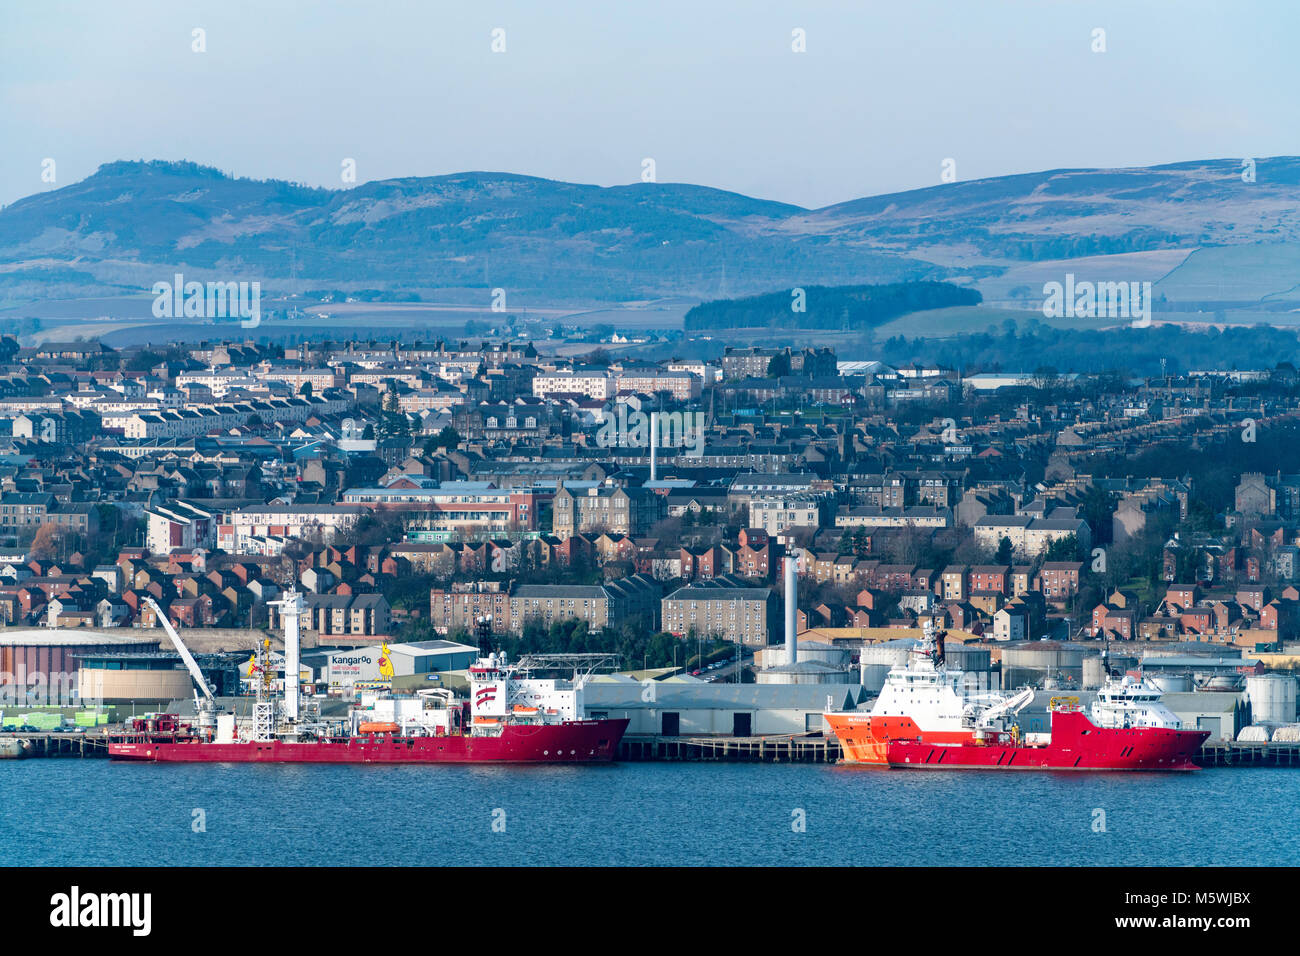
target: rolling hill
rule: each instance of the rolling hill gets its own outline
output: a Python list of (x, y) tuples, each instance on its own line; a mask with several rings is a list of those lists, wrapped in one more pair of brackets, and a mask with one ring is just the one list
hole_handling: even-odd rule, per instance
[(408, 299), (480, 302), (494, 286), (508, 289), (514, 304), (644, 301), (668, 297), (701, 301), (802, 287), (944, 280), (976, 287), (990, 305), (1033, 308), (1044, 280), (1072, 271), (1082, 277), (1151, 280), (1163, 301), (1283, 310), (1300, 306), (1300, 157), (1258, 159), (1256, 182), (1243, 183), (1240, 160), (1208, 160), (1137, 169), (1061, 170), (953, 183), (810, 210), (698, 186), (650, 183), (602, 188), (505, 173), (476, 172), (373, 182), (342, 191), (236, 178), (194, 163), (111, 162), (83, 181), (26, 198), (0, 210), (0, 303), (139, 293), (179, 270), (196, 279), (259, 279), (268, 291), (371, 290)]

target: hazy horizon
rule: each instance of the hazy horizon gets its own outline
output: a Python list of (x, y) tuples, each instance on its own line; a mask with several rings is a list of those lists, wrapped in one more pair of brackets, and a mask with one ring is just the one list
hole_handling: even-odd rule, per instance
[[(1024, 0), (980, 6), (921, 1), (900, 9), (833, 3), (806, 9), (774, 2), (691, 5), (675, 0), (649, 10), (611, 7), (589, 0), (541, 10), (510, 2), (458, 10), (397, 1), (374, 13), (344, 4), (197, 3), (182, 9), (151, 0), (106, 7), (57, 2), (8, 6), (0, 17), (0, 203), (74, 183), (109, 161), (142, 159), (189, 160), (238, 176), (342, 189), (341, 162), (356, 160), (356, 183), (489, 170), (604, 186), (640, 182), (643, 158), (655, 159), (657, 181), (696, 184), (809, 208), (940, 184), (944, 160), (952, 159), (958, 181), (1066, 168), (1149, 166), (1216, 158), (1257, 158), (1300, 153), (1300, 106), (1287, 91), (1300, 87), (1300, 70), (1287, 47), (1300, 11), (1287, 3), (1056, 3), (1046, 7)], [(791, 51), (794, 29), (806, 30), (806, 52)], [(55, 183), (40, 179), (45, 159), (56, 161)], [(505, 53), (491, 52), (495, 28), (504, 29)], [(206, 52), (193, 52), (193, 29), (203, 28)], [(1105, 30), (1105, 52), (1093, 52), (1096, 28)]]

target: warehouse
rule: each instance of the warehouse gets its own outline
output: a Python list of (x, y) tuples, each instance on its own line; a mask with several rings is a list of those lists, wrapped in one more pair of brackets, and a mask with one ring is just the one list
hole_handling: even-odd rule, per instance
[(159, 651), (158, 638), (145, 638), (137, 631), (109, 632), (85, 628), (68, 629), (50, 628), (0, 628), (0, 704), (35, 705), (64, 705), (78, 703), (78, 675), (81, 659), (95, 652)]
[(717, 684), (685, 679), (644, 683), (620, 674), (593, 678), (584, 689), (585, 707), (590, 718), (628, 718), (631, 722), (627, 731), (628, 735), (695, 736), (713, 735), (742, 737), (817, 732), (823, 731), (822, 715), (828, 708), (836, 710), (855, 709), (865, 698), (865, 692), (858, 685), (778, 684)]
[(409, 643), (388, 645), (394, 676), (408, 676), (416, 674), (462, 670), (471, 666), (480, 654), (477, 647), (444, 640), (430, 640)]

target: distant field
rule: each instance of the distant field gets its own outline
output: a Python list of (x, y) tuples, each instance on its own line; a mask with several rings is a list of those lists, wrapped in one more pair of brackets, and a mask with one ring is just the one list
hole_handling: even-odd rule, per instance
[(1300, 300), (1300, 244), (1252, 244), (1198, 249), (1155, 286), (1154, 293), (1171, 301), (1216, 302), (1233, 302), (1238, 301), (1263, 302), (1275, 296)]
[(1066, 274), (1074, 274), (1076, 281), (1149, 281), (1153, 283), (1153, 294), (1158, 294), (1156, 283), (1183, 263), (1194, 250), (1183, 248), (1034, 262), (1014, 265), (1001, 275), (980, 280), (976, 285), (983, 296), (985, 307), (1040, 307), (1044, 297), (1042, 292), (1044, 284), (1051, 281), (1064, 282)]
[(981, 306), (930, 310), (910, 313), (881, 326), (876, 330), (876, 340), (881, 341), (899, 335), (909, 338), (924, 337), (940, 337), (985, 332), (991, 324), (1001, 333), (1003, 323), (1008, 320), (1015, 321), (1019, 327), (1033, 320), (1054, 328), (1081, 330), (1097, 330), (1117, 326), (1117, 321), (1112, 319), (1044, 318), (1041, 308), (1027, 309), (993, 308)]
[[(48, 341), (102, 338), (105, 343), (116, 347), (173, 341), (191, 342), (219, 337), (279, 339), (353, 333), (363, 337), (409, 334), (449, 337), (461, 337), (468, 320), (489, 327), (513, 315), (521, 326), (527, 324), (530, 336), (540, 338), (555, 324), (585, 328), (606, 325), (618, 330), (681, 328), (683, 315), (694, 301), (676, 299), (622, 303), (530, 304), (508, 301), (504, 314), (461, 302), (382, 302), (320, 303), (310, 299), (263, 298), (264, 319), (257, 330), (246, 330), (234, 323), (189, 319), (162, 322), (152, 315), (153, 296), (129, 296), (116, 298), (46, 300), (12, 304), (0, 309), (0, 323), (20, 323), (23, 344), (40, 344)], [(297, 308), (302, 314), (294, 319), (272, 318), (269, 312)], [(31, 329), (27, 319), (39, 319), (40, 329)]]

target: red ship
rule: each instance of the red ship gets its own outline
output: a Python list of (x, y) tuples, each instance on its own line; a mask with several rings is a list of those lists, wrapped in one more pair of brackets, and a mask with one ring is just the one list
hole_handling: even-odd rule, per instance
[(170, 739), (156, 734), (109, 744), (109, 753), (114, 759), (173, 762), (427, 763), (506, 762), (517, 763), (600, 762), (612, 760), (629, 722), (625, 719), (567, 721), (549, 725), (508, 724), (495, 736), (465, 734), (404, 736), (390, 732), (311, 740), (254, 740), (219, 743), (179, 734)]
[(1073, 697), (1052, 700), (1050, 735), (1030, 735), (1022, 742), (1017, 728), (978, 730), (970, 741), (953, 744), (925, 741), (924, 736), (888, 741), (884, 760), (889, 767), (905, 769), (1068, 770), (1087, 771), (1186, 771), (1199, 769), (1194, 760), (1210, 732), (1182, 729), (1178, 718), (1161, 703), (1159, 691), (1138, 680), (1109, 681), (1092, 706), (1091, 720)]
[[(217, 712), (216, 701), (188, 650), (160, 610), (157, 615), (204, 696), (197, 696), (197, 728), (170, 714), (135, 722), (134, 731), (108, 744), (109, 757), (120, 760), (166, 762), (343, 763), (460, 763), (473, 762), (558, 763), (606, 762), (613, 759), (629, 723), (627, 719), (586, 719), (582, 691), (592, 668), (611, 659), (608, 655), (536, 655), (513, 666), (498, 652), (480, 658), (469, 670), (470, 700), (458, 702), (446, 688), (428, 688), (412, 694), (371, 693), (343, 719), (323, 720), (318, 702), (302, 702), (297, 688), (300, 596), (292, 590), (281, 603), (285, 622), (285, 682), (282, 700), (274, 695), (268, 641), (262, 643), (250, 672), (257, 694), (250, 719)], [(573, 665), (573, 680), (533, 678), (532, 671)]]

